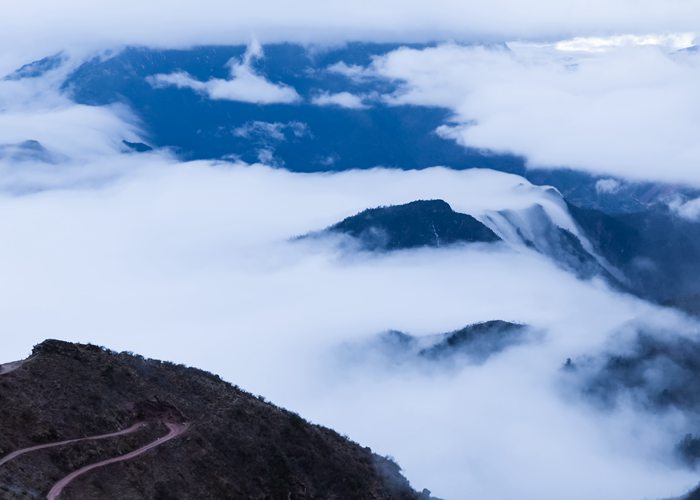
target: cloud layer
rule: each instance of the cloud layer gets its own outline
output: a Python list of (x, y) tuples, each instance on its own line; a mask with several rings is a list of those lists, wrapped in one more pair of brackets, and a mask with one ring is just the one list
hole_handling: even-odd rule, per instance
[[(479, 216), (494, 210), (520, 210), (541, 202), (553, 217), (564, 215), (562, 206), (518, 176), (477, 170), (457, 172), (442, 168), (412, 171), (378, 169), (337, 174), (295, 174), (261, 165), (200, 162), (182, 163), (163, 152), (136, 155), (119, 153), (121, 139), (139, 139), (138, 124), (126, 109), (77, 106), (59, 95), (60, 70), (34, 82), (0, 82), (0, 130), (6, 151), (31, 138), (62, 158), (60, 165), (0, 157), (0, 329), (4, 334), (1, 363), (27, 355), (31, 345), (48, 337), (102, 344), (205, 368), (397, 459), (414, 485), (448, 498), (574, 500), (667, 497), (682, 493), (696, 483), (696, 475), (673, 461), (672, 444), (689, 426), (683, 415), (651, 415), (624, 404), (616, 411), (600, 412), (559, 385), (563, 360), (601, 350), (618, 330), (639, 324), (656, 325), (697, 336), (698, 324), (675, 313), (616, 292), (598, 281), (580, 281), (533, 251), (505, 243), (401, 252), (389, 255), (345, 254), (330, 241), (289, 241), (294, 236), (322, 228), (368, 207), (441, 197), (458, 210)], [(525, 154), (533, 166), (569, 166), (633, 177), (697, 182), (698, 55), (632, 46), (582, 56), (580, 40), (573, 56), (547, 44), (519, 46), (519, 50), (448, 45), (422, 50), (401, 49), (376, 60), (370, 67), (338, 66), (334, 69), (356, 78), (376, 76), (401, 80), (405, 85), (386, 102), (442, 106), (454, 110), (454, 121), (438, 132), (468, 145)], [(28, 43), (27, 51), (1, 56), (0, 65), (58, 45), (91, 49), (128, 43), (179, 45), (247, 40), (252, 29), (264, 40), (424, 39), (453, 35), (459, 38), (558, 37), (562, 34), (686, 30), (699, 19), (692, 2), (569, 1), (554, 3), (496, 1), (485, 8), (474, 2), (440, 1), (431, 5), (365, 2), (289, 4), (268, 0), (249, 8), (216, 2), (67, 2), (36, 1), (5, 7), (0, 20), (0, 41), (8, 48)], [(392, 327), (421, 336), (450, 330), (491, 318), (527, 323), (542, 333), (539, 341), (512, 349), (480, 366), (430, 372), (408, 366), (397, 369), (372, 359), (349, 363), (339, 353), (348, 342), (361, 342)], [(296, 102), (292, 88), (267, 81), (251, 68), (262, 49), (254, 43), (241, 61), (233, 61), (231, 79), (198, 81), (184, 74), (161, 75), (156, 82), (189, 87), (212, 98), (260, 102)], [(304, 131), (303, 124), (251, 121), (237, 132), (275, 142)], [(697, 207), (693, 203), (676, 209), (695, 217)], [(599, 185), (603, 192), (616, 189), (610, 182)]]
[(228, 100), (261, 104), (273, 104), (278, 103), (291, 104), (299, 102), (301, 98), (295, 89), (287, 85), (271, 82), (256, 72), (252, 65), (255, 60), (263, 57), (262, 46), (255, 40), (249, 44), (242, 61), (231, 60), (228, 64), (231, 78), (227, 79), (212, 78), (206, 81), (201, 81), (184, 72), (177, 72), (169, 74), (157, 74), (149, 78), (149, 82), (156, 87), (174, 86), (178, 88), (188, 88), (205, 95), (214, 100)]
[(307, 0), (291, 4), (281, 0), (261, 0), (248, 5), (232, 4), (215, 0), (182, 0), (176, 4), (163, 0), (144, 2), (133, 0), (67, 0), (59, 4), (49, 0), (3, 3), (0, 18), (0, 47), (12, 47), (12, 51), (0, 54), (0, 68), (5, 64), (17, 65), (16, 57), (22, 54), (28, 59), (42, 57), (61, 48), (102, 48), (128, 44), (160, 46), (186, 46), (198, 44), (220, 44), (245, 43), (253, 33), (263, 41), (336, 42), (352, 40), (399, 41), (465, 40), (554, 39), (593, 35), (662, 33), (694, 31), (700, 23), (700, 13), (694, 0), (619, 0), (612, 3), (606, 0), (564, 0), (557, 2), (538, 0), (496, 0), (486, 3), (473, 0), (437, 0), (432, 3), (387, 1), (323, 2)]
[(529, 166), (537, 168), (565, 167), (629, 178), (700, 185), (700, 147), (696, 139), (700, 134), (700, 97), (696, 91), (700, 78), (700, 53), (693, 51), (674, 52), (657, 46), (618, 47), (599, 53), (561, 51), (550, 45), (514, 44), (508, 49), (447, 44), (422, 50), (399, 49), (375, 60), (372, 66), (357, 74), (373, 74), (405, 82), (402, 89), (386, 99), (389, 103), (447, 107), (455, 112), (454, 121), (439, 128), (437, 132), (466, 146), (522, 155), (527, 158)]
[(346, 91), (334, 93), (323, 92), (312, 98), (312, 103), (319, 106), (336, 106), (351, 109), (364, 109), (368, 107), (368, 105), (364, 103), (362, 97)]
[[(387, 256), (345, 255), (328, 242), (290, 242), (289, 237), (324, 227), (366, 207), (425, 198), (443, 198), (457, 209), (477, 214), (496, 208), (525, 208), (544, 194), (517, 176), (493, 172), (434, 169), (419, 171), (375, 170), (337, 174), (295, 174), (262, 166), (235, 166), (202, 162), (182, 164), (154, 155), (110, 155), (84, 166), (100, 183), (69, 184), (48, 191), (29, 164), (19, 173), (41, 191), (27, 195), (0, 195), (0, 231), (6, 244), (0, 248), (0, 328), (14, 334), (3, 339), (3, 361), (25, 356), (30, 345), (47, 337), (93, 342), (202, 367), (385, 453), (394, 455), (415, 485), (447, 498), (602, 499), (661, 497), (681, 492), (693, 484), (695, 475), (673, 465), (670, 446), (684, 422), (627, 411), (603, 414), (560, 394), (556, 384), (564, 359), (599, 349), (613, 331), (632, 321), (661, 322), (682, 330), (690, 325), (672, 313), (612, 292), (600, 283), (579, 281), (533, 252), (502, 245), (402, 252)], [(407, 367), (399, 371), (371, 361), (345, 364), (339, 353), (346, 342), (361, 341), (392, 327), (420, 335), (452, 330), (466, 324), (495, 318), (528, 323), (544, 333), (543, 341), (513, 349), (479, 367), (465, 366), (456, 371), (428, 373)], [(106, 181), (104, 171), (119, 173)], [(65, 170), (53, 174), (65, 179)]]

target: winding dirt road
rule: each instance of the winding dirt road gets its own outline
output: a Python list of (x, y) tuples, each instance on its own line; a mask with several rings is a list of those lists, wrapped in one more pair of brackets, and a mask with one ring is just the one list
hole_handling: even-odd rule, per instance
[(53, 485), (47, 496), (47, 500), (56, 500), (67, 485), (80, 476), (94, 469), (120, 462), (132, 459), (177, 437), (186, 431), (189, 425), (185, 424), (166, 422), (165, 423), (169, 430), (167, 434), (148, 444), (132, 452), (88, 465), (73, 472), (63, 478)]
[(135, 432), (146, 424), (143, 422), (139, 422), (126, 429), (111, 433), (101, 435), (79, 438), (44, 444), (21, 449), (13, 452), (0, 459), (0, 466), (1, 466), (20, 456), (34, 451), (61, 446), (74, 443), (91, 440), (100, 440), (129, 434)]

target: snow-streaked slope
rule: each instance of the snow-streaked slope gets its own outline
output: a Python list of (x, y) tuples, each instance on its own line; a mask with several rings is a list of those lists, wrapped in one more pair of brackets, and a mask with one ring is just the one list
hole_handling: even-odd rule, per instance
[[(428, 182), (421, 183), (420, 178), (438, 178), (439, 190), (422, 189), (416, 196), (427, 198), (442, 196), (451, 206), (454, 211), (470, 215), (485, 225), (510, 247), (522, 251), (534, 250), (552, 259), (560, 265), (581, 277), (588, 278), (598, 275), (603, 275), (617, 282), (625, 282), (624, 277), (601, 256), (596, 253), (592, 244), (573, 218), (562, 195), (553, 187), (533, 185), (521, 176), (484, 169), (473, 169), (459, 173), (439, 168), (434, 168), (421, 172), (408, 172), (405, 176), (427, 186)], [(394, 197), (389, 196), (377, 204), (382, 206), (402, 204)], [(406, 225), (410, 227), (410, 221), (404, 221)]]

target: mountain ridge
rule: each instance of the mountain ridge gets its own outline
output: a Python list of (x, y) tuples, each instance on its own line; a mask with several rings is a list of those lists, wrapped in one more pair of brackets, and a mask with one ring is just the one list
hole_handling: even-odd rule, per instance
[(117, 353), (97, 346), (49, 340), (36, 346), (29, 360), (0, 376), (0, 419), (4, 424), (0, 442), (0, 455), (40, 444), (98, 435), (127, 428), (135, 422), (147, 422), (144, 428), (119, 438), (85, 442), (25, 454), (0, 467), (0, 492), (3, 498), (39, 498), (70, 472), (131, 452), (163, 438), (163, 425), (187, 425), (181, 435), (134, 459), (96, 469), (68, 484), (60, 499), (135, 498), (176, 499), (203, 498), (430, 498), (428, 491), (416, 493), (400, 473), (397, 465), (321, 426), (310, 424), (294, 413), (278, 408), (204, 371), (124, 353)]

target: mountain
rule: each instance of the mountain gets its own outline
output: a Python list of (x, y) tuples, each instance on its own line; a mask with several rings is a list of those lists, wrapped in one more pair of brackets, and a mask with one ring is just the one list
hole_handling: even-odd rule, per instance
[[(442, 247), (457, 243), (492, 242), (501, 241), (513, 248), (534, 250), (583, 279), (602, 277), (615, 288), (664, 305), (678, 308), (692, 314), (700, 313), (700, 223), (682, 218), (666, 206), (654, 206), (636, 213), (607, 213), (601, 210), (576, 206), (552, 187), (531, 185), (526, 179), (514, 175), (474, 169), (471, 181), (477, 190), (479, 184), (503, 183), (504, 187), (493, 200), (481, 201), (470, 207), (470, 200), (464, 200), (465, 211), (455, 211), (444, 199), (418, 200), (406, 204), (371, 208), (348, 217), (322, 231), (310, 233), (307, 237), (319, 237), (341, 234), (347, 236), (360, 248), (373, 251), (386, 251), (422, 247)], [(514, 196), (525, 195), (522, 201), (514, 202)]]
[[(614, 276), (615, 271), (601, 256), (596, 253), (585, 232), (581, 231), (569, 212), (564, 211), (565, 217), (564, 221), (558, 221), (539, 202), (530, 206), (516, 210), (510, 209), (502, 210), (486, 214), (485, 221), (488, 225), (508, 236), (503, 238), (515, 246), (525, 246), (549, 257), (562, 268), (574, 272), (577, 276), (586, 279), (596, 276), (605, 276), (611, 283), (618, 284), (619, 280)], [(558, 203), (563, 203), (563, 198), (558, 193), (549, 195)]]
[[(136, 47), (100, 54), (85, 61), (69, 73), (62, 86), (64, 94), (79, 104), (103, 106), (118, 103), (128, 106), (138, 119), (144, 133), (143, 143), (175, 151), (181, 159), (238, 159), (249, 163), (262, 162), (296, 171), (336, 171), (381, 166), (405, 169), (419, 169), (443, 164), (455, 169), (489, 168), (521, 175), (535, 183), (552, 185), (577, 205), (616, 213), (638, 211), (663, 202), (669, 193), (688, 192), (688, 196), (700, 196), (699, 192), (676, 186), (626, 181), (564, 169), (528, 169), (524, 158), (505, 153), (464, 147), (436, 132), (439, 127), (451, 122), (453, 111), (441, 107), (405, 105), (381, 99), (382, 95), (390, 96), (400, 88), (401, 82), (377, 77), (361, 70), (371, 65), (373, 59), (403, 47), (428, 48), (429, 44), (356, 43), (322, 48), (283, 43), (266, 45), (263, 57), (252, 61), (252, 70), (271, 82), (293, 88), (300, 98), (294, 102), (264, 104), (219, 98), (212, 99), (186, 86), (161, 86), (152, 84), (154, 75), (181, 74), (200, 82), (230, 79), (231, 62), (243, 61), (246, 46), (204, 46), (178, 50)], [(12, 78), (32, 77), (61, 63), (61, 57), (55, 56), (26, 65), (13, 74)], [(318, 96), (343, 94), (355, 96), (360, 101), (351, 104), (329, 101), (321, 106)]]
[(213, 46), (181, 50), (163, 50), (135, 47), (90, 59), (69, 74), (63, 85), (64, 93), (78, 103), (90, 105), (126, 104), (137, 115), (145, 130), (144, 143), (171, 148), (183, 159), (239, 159), (251, 163), (263, 161), (297, 171), (335, 171), (356, 168), (371, 168), (380, 165), (401, 168), (421, 168), (441, 164), (465, 167), (479, 165), (507, 170), (522, 169), (523, 161), (513, 156), (485, 154), (475, 149), (466, 150), (453, 141), (441, 138), (434, 130), (449, 119), (450, 111), (434, 107), (374, 105), (349, 107), (313, 104), (318, 95), (346, 92), (361, 96), (395, 91), (397, 83), (373, 78), (352, 78), (340, 72), (327, 69), (339, 63), (349, 66), (369, 64), (373, 56), (384, 54), (402, 45), (354, 43), (317, 51), (295, 44), (273, 44), (264, 46), (264, 57), (252, 62), (252, 69), (271, 82), (288, 86), (298, 93), (300, 100), (295, 102), (263, 104), (227, 99), (210, 99), (190, 89), (153, 85), (149, 77), (160, 74), (184, 73), (199, 81), (230, 78), (230, 61), (242, 61), (246, 46)]
[[(676, 332), (641, 329), (619, 338), (606, 352), (566, 360), (563, 371), (577, 391), (594, 404), (608, 410), (620, 404), (632, 404), (640, 410), (659, 416), (670, 415), (683, 417), (684, 424), (675, 430), (676, 441), (669, 443), (674, 447), (678, 460), (693, 468), (700, 464), (700, 383), (700, 341), (696, 333), (689, 335), (680, 335)], [(681, 498), (687, 500), (700, 498), (700, 487)]]
[(393, 250), (423, 247), (438, 247), (461, 243), (483, 242), (488, 243), (501, 240), (493, 231), (471, 216), (456, 212), (443, 200), (419, 200), (402, 205), (373, 208), (347, 218), (325, 230), (325, 234), (332, 233), (345, 234), (355, 239), (361, 248), (368, 250)]
[(68, 59), (63, 53), (58, 53), (26, 64), (16, 70), (3, 78), (4, 80), (15, 81), (30, 78), (38, 78), (50, 71), (59, 68)]
[(634, 213), (624, 214), (607, 214), (599, 210), (585, 209), (568, 204), (569, 211), (592, 243), (597, 252), (608, 261), (626, 277), (626, 282), (632, 292), (640, 296), (662, 304), (680, 308), (695, 315), (700, 311), (700, 282), (697, 278), (700, 274), (700, 223), (682, 218), (665, 206), (661, 206)]
[[(590, 402), (606, 411), (621, 405), (631, 405), (658, 418), (671, 417), (675, 419), (682, 418), (682, 423), (674, 428), (671, 437), (677, 460), (695, 469), (700, 463), (700, 338), (697, 331), (683, 333), (646, 327), (618, 333), (606, 351), (565, 360), (562, 371), (571, 387)], [(700, 500), (700, 485), (693, 490), (675, 500)]]
[(0, 496), (4, 499), (36, 498), (87, 499), (192, 499), (196, 498), (321, 499), (333, 498), (428, 499), (430, 493), (413, 491), (395, 463), (375, 454), (328, 429), (311, 424), (295, 414), (272, 405), (204, 371), (124, 353), (116, 353), (100, 347), (49, 340), (37, 345), (28, 359), (0, 369)]
[[(401, 249), (424, 247), (443, 247), (459, 243), (490, 243), (501, 241), (515, 248), (532, 249), (550, 258), (559, 265), (583, 278), (603, 275), (612, 283), (619, 284), (615, 269), (603, 258), (595, 252), (594, 248), (569, 212), (563, 198), (555, 189), (530, 185), (526, 180), (515, 176), (522, 181), (516, 185), (514, 189), (521, 191), (528, 189), (526, 203), (515, 203), (517, 208), (485, 208), (481, 206), (470, 214), (454, 211), (445, 200), (418, 200), (406, 204), (371, 208), (349, 217), (319, 232), (312, 233), (301, 238), (330, 236), (339, 234), (347, 236), (361, 249), (375, 251), (389, 251)], [(503, 182), (502, 175), (495, 172), (483, 171), (473, 177), (475, 183), (496, 181)]]
[(631, 338), (622, 340), (616, 347), (594, 357), (584, 357), (566, 364), (574, 372), (585, 375), (584, 392), (605, 405), (614, 405), (619, 396), (631, 397), (642, 406), (653, 411), (679, 410), (700, 416), (700, 341), (694, 336), (683, 336), (669, 332), (646, 331), (642, 330), (635, 333)]
[[(126, 144), (137, 152), (166, 147), (184, 159), (230, 159), (266, 163), (296, 171), (335, 171), (382, 166), (414, 170), (443, 164), (455, 169), (489, 168), (519, 175), (536, 185), (553, 185), (573, 224), (550, 223), (551, 216), (534, 205), (525, 210), (502, 209), (488, 218), (467, 213), (490, 228), (498, 237), (511, 242), (519, 236), (500, 233), (494, 225), (520, 230), (522, 243), (536, 249), (583, 278), (601, 275), (620, 289), (696, 314), (700, 311), (700, 244), (700, 224), (680, 218), (667, 207), (670, 201), (679, 196), (685, 199), (700, 197), (698, 190), (671, 184), (628, 181), (564, 169), (527, 169), (524, 159), (510, 155), (465, 148), (435, 132), (450, 120), (450, 111), (445, 108), (391, 104), (375, 97), (395, 93), (402, 84), (361, 72), (376, 58), (399, 48), (397, 44), (355, 43), (319, 50), (293, 44), (273, 44), (264, 47), (264, 56), (252, 62), (251, 70), (273, 83), (291, 87), (299, 94), (298, 102), (266, 104), (209, 98), (190, 88), (153, 85), (153, 75), (183, 72), (200, 82), (229, 78), (231, 62), (242, 61), (246, 46), (198, 47), (179, 51), (133, 47), (87, 60), (68, 73), (62, 86), (64, 94), (78, 103), (90, 105), (126, 104), (138, 119), (144, 134), (143, 141)], [(10, 76), (15, 79), (34, 78), (66, 61), (61, 54), (28, 64)], [(323, 93), (336, 94), (344, 92), (368, 98), (355, 107), (318, 104), (317, 97)], [(0, 146), (0, 155), (52, 159), (47, 153), (30, 147)], [(429, 241), (428, 232), (416, 240)], [(417, 49), (428, 45), (408, 45)], [(380, 241), (368, 245), (382, 247)]]
[[(187, 75), (193, 82), (228, 81), (233, 65), (245, 59), (246, 46), (202, 46), (185, 49), (168, 49), (133, 47), (91, 55), (87, 59), (74, 61), (61, 53), (28, 63), (4, 77), (7, 81), (35, 79), (52, 72), (64, 73), (61, 88), (64, 95), (77, 103), (91, 106), (126, 105), (137, 120), (143, 136), (138, 142), (156, 148), (165, 148), (183, 159), (241, 160), (248, 163), (263, 162), (294, 171), (336, 171), (381, 166), (404, 169), (419, 169), (443, 164), (455, 169), (489, 168), (521, 175), (534, 183), (554, 186), (569, 200), (579, 206), (604, 210), (609, 213), (637, 212), (666, 202), (670, 196), (682, 193), (688, 198), (699, 197), (700, 192), (677, 185), (630, 181), (585, 173), (566, 168), (552, 169), (527, 168), (524, 158), (505, 153), (464, 147), (436, 132), (440, 126), (452, 123), (452, 111), (441, 107), (405, 105), (380, 96), (391, 96), (400, 89), (401, 82), (379, 77), (363, 70), (376, 58), (403, 47), (426, 49), (432, 44), (357, 43), (322, 48), (286, 43), (265, 45), (264, 56), (251, 60), (250, 67), (255, 75), (294, 90), (299, 98), (287, 103), (261, 103), (207, 96), (188, 85), (156, 85), (153, 80), (156, 75)], [(325, 96), (351, 96), (351, 102), (318, 99)]]
[(475, 362), (483, 362), (491, 356), (512, 346), (524, 343), (527, 339), (526, 334), (528, 329), (525, 325), (499, 320), (494, 320), (470, 325), (460, 329), (443, 335), (440, 341), (427, 348), (423, 348), (418, 354), (429, 359), (439, 359), (458, 354), (463, 354)]
[(441, 368), (450, 367), (457, 363), (482, 364), (492, 357), (510, 348), (533, 340), (529, 326), (501, 320), (492, 320), (468, 325), (460, 329), (445, 333), (417, 336), (395, 330), (390, 330), (379, 335), (366, 342), (348, 347), (346, 353), (356, 360), (368, 356), (379, 355), (389, 364), (413, 364), (422, 363)]
[(27, 140), (14, 144), (0, 144), (0, 160), (6, 159), (12, 161), (18, 162), (29, 161), (35, 161), (47, 163), (54, 163), (58, 161), (57, 156), (48, 151), (39, 141), (33, 140)]

